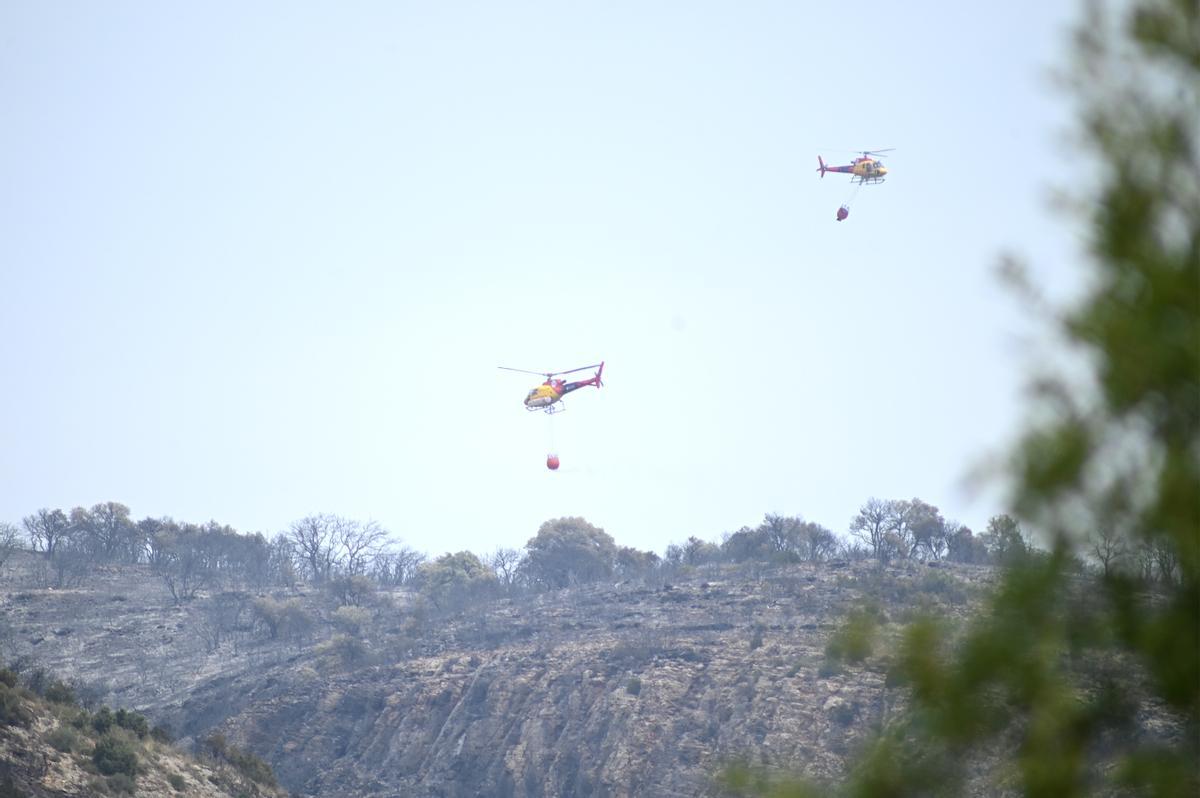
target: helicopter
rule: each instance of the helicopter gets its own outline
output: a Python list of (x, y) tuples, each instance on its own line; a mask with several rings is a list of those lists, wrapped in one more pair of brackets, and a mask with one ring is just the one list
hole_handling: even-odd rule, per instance
[[(541, 410), (550, 415), (565, 410), (562, 399), (566, 394), (583, 387), (589, 386), (602, 387), (601, 377), (604, 365), (603, 360), (601, 363), (559, 372), (540, 372), (500, 366), (501, 369), (542, 376), (546, 378), (545, 382), (529, 391), (524, 400), (524, 405), (528, 411)], [(593, 369), (598, 369), (590, 379), (569, 382), (555, 377)], [(550, 467), (555, 469), (557, 465)]]
[(851, 164), (843, 166), (827, 166), (822, 158), (818, 156), (819, 165), (818, 170), (823, 178), (826, 172), (846, 173), (852, 175), (852, 182), (856, 182), (860, 185), (882, 183), (888, 170), (875, 156), (885, 152), (890, 152), (893, 148), (874, 151), (861, 151), (861, 156), (853, 160)]

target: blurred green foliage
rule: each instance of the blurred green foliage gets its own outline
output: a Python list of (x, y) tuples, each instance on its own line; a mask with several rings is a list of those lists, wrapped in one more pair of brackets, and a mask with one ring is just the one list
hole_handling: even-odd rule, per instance
[(851, 613), (840, 627), (830, 636), (824, 652), (827, 660), (838, 662), (860, 663), (872, 654), (875, 644), (875, 634), (878, 624), (877, 609), (869, 607)]
[[(1077, 58), (1068, 83), (1080, 103), (1081, 134), (1099, 164), (1099, 184), (1080, 204), (1090, 234), (1092, 273), (1085, 294), (1073, 308), (1053, 316), (1052, 324), (1085, 364), (1085, 378), (1058, 375), (1039, 380), (1030, 427), (1013, 448), (1014, 516), (1051, 542), (1049, 556), (1015, 558), (996, 591), (964, 631), (928, 618), (907, 626), (888, 677), (911, 691), (911, 710), (883, 730), (856, 761), (843, 785), (823, 789), (733, 766), (721, 775), (725, 790), (740, 795), (954, 796), (973, 793), (1063, 797), (1098, 794), (1200, 796), (1200, 6), (1194, 0), (1140, 0), (1122, 8), (1117, 31), (1100, 5), (1091, 4), (1076, 36)], [(1078, 556), (1100, 528), (1153, 555), (1154, 571), (1104, 568), (1105, 573), (1081, 574)]]

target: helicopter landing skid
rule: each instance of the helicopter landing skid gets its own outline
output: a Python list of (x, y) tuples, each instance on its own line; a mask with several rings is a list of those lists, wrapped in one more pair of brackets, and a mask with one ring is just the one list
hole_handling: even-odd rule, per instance
[(542, 407), (538, 406), (528, 407), (527, 405), (526, 410), (529, 412), (536, 412), (540, 411), (550, 415), (564, 412), (567, 408), (560, 402)]

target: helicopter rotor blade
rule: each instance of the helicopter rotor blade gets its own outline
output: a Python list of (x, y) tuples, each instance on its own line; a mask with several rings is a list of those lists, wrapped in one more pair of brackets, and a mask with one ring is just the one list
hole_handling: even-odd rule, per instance
[(897, 148), (890, 148), (875, 150), (847, 150), (839, 148), (822, 148), (818, 151), (823, 154), (827, 152), (832, 152), (846, 154), (862, 155), (867, 154), (876, 154), (894, 151)]
[(513, 371), (541, 376), (548, 378), (559, 375), (563, 375), (591, 369), (598, 368), (602, 364), (596, 364), (575, 368), (570, 370), (554, 372), (539, 372), (528, 370), (500, 366), (497, 368)]
[(595, 364), (593, 365), (585, 366), (561, 372), (555, 372), (555, 374), (568, 374), (592, 369), (599, 368), (601, 364)]
[(500, 369), (541, 376), (548, 378), (554, 375), (556, 372), (539, 372), (528, 370), (501, 366), (497, 366)]

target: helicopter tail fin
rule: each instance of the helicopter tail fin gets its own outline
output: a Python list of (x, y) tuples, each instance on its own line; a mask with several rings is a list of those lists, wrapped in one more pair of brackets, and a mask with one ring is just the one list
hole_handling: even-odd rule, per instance
[(604, 365), (604, 361), (602, 361), (597, 372), (595, 376), (596, 383), (596, 387), (599, 388), (602, 386), (601, 376), (603, 371)]
[(822, 178), (827, 170), (827, 168), (822, 159), (821, 156), (818, 156), (819, 167), (817, 171), (821, 172), (820, 173)]

